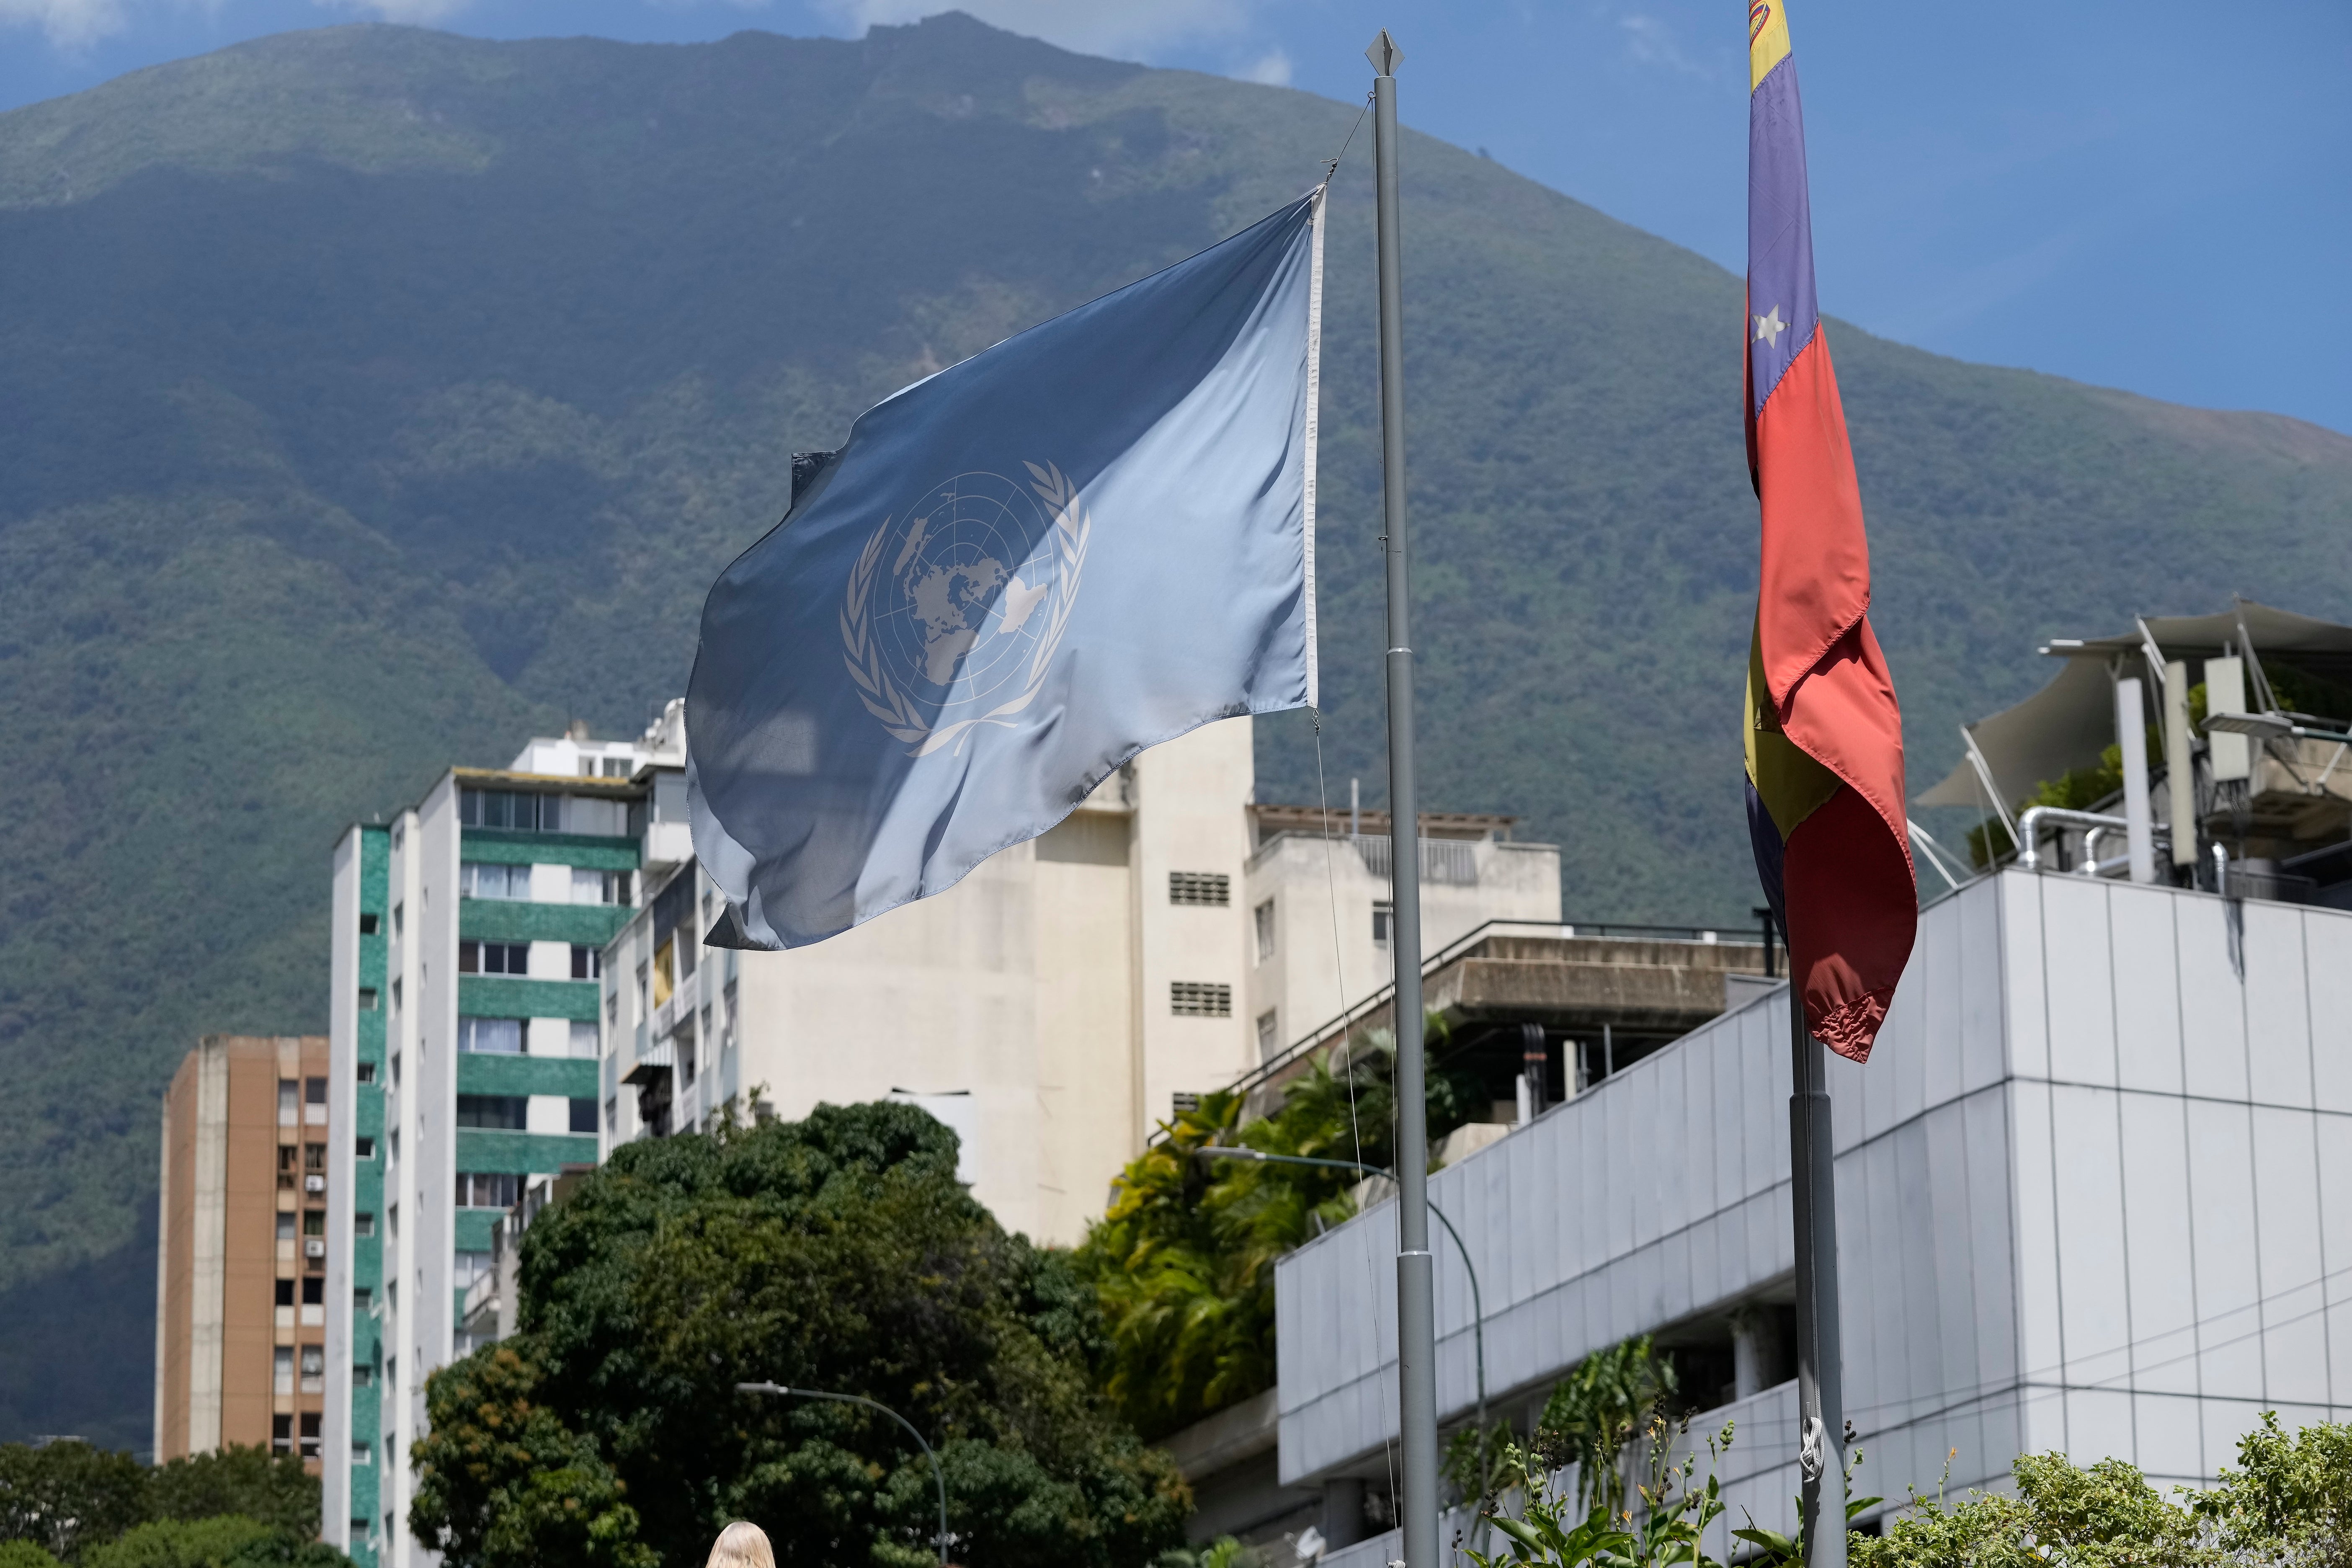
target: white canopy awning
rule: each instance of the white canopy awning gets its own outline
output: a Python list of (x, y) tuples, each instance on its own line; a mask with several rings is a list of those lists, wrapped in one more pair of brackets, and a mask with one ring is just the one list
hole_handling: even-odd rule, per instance
[[(2055, 779), (2071, 769), (2093, 766), (2115, 738), (2112, 671), (2116, 659), (2127, 660), (2147, 681), (2153, 716), (2157, 676), (2145, 669), (2147, 644), (2137, 629), (2096, 639), (2055, 639), (2041, 651), (2067, 661), (2051, 683), (2024, 701), (1962, 729), (1983, 760), (2004, 808), (2024, 798), (2039, 783)], [(2148, 617), (2141, 622), (2162, 658), (2196, 663), (2221, 654), (2226, 644), (2242, 652), (2248, 643), (2261, 662), (2294, 668), (2340, 684), (2352, 685), (2352, 628), (2240, 599), (2230, 611), (2200, 616)], [(1965, 754), (1948, 775), (1913, 799), (1918, 805), (1991, 806), (1972, 759)]]

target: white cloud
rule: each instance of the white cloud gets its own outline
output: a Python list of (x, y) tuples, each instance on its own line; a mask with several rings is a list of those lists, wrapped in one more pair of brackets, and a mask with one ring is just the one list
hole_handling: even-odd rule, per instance
[(66, 49), (80, 48), (122, 30), (127, 23), (120, 0), (0, 0), (0, 26), (40, 27), (53, 46)]
[(1291, 60), (1285, 50), (1277, 47), (1233, 73), (1239, 79), (1265, 85), (1288, 86), (1292, 79), (1293, 68)]
[(1705, 66), (1688, 57), (1668, 26), (1662, 18), (1634, 12), (1620, 17), (1620, 29), (1624, 38), (1628, 56), (1636, 62), (1704, 79), (1712, 74)]
[(1247, 22), (1247, 0), (815, 0), (817, 9), (844, 26), (860, 30), (876, 24), (898, 25), (952, 9), (961, 9), (989, 24), (1077, 51), (1137, 59), (1164, 47), (1238, 33)]
[(390, 23), (424, 26), (440, 22), (466, 8), (470, 0), (314, 0), (323, 8), (361, 12)]

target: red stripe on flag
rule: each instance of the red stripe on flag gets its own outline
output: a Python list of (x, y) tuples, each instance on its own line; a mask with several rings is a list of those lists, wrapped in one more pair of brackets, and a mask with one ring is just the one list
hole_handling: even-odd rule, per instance
[(1912, 948), (1917, 921), (1914, 874), (1906, 840), (1890, 836), (1877, 811), (1853, 790), (1841, 789), (1798, 827), (1784, 847), (1784, 871), (1791, 974), (1802, 990), (1810, 1029), (1826, 1047), (1858, 1063), (1866, 1061)]
[(1869, 561), (1862, 506), (1832, 359), (1824, 334), (1820, 331), (1791, 364), (1757, 418), (1753, 443), (1763, 526), (1759, 630), (1766, 681), (1776, 704), (1786, 706), (1791, 689), (1866, 612), (1870, 599)]

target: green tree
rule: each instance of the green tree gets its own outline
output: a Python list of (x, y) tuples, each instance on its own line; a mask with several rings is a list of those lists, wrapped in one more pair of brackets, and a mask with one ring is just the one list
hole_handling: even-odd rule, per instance
[(2189, 1495), (2191, 1513), (2210, 1526), (2219, 1547), (2242, 1558), (2271, 1558), (2311, 1568), (2352, 1568), (2352, 1424), (2315, 1424), (2289, 1437), (2280, 1428), (2274, 1413), (2265, 1412), (2258, 1427), (2240, 1440), (2238, 1468), (2223, 1468), (2212, 1489)]
[(1856, 1568), (2043, 1568), (2057, 1563), (2074, 1568), (2191, 1568), (2212, 1561), (2189, 1512), (2164, 1500), (2133, 1465), (2113, 1458), (2078, 1468), (2061, 1453), (2020, 1456), (2013, 1468), (2016, 1496), (1976, 1494), (1958, 1505), (1914, 1494), (1909, 1510), (1891, 1522), (1883, 1538), (1850, 1536), (1850, 1560)]
[(150, 1471), (146, 1479), (147, 1513), (151, 1519), (193, 1521), (226, 1515), (242, 1516), (299, 1539), (316, 1538), (320, 1525), (320, 1486), (294, 1454), (274, 1455), (262, 1445), (230, 1445), (218, 1450), (173, 1459)]
[[(1075, 1260), (1098, 1295), (1110, 1339), (1103, 1384), (1121, 1413), (1148, 1437), (1158, 1437), (1274, 1384), (1274, 1264), (1319, 1230), (1352, 1215), (1356, 1172), (1197, 1157), (1205, 1145), (1239, 1145), (1271, 1152), (1388, 1165), (1392, 1158), (1394, 1045), (1387, 1030), (1364, 1036), (1338, 1072), (1322, 1055), (1286, 1088), (1279, 1109), (1244, 1126), (1241, 1097), (1219, 1091), (1162, 1127), (1164, 1138), (1125, 1168), (1106, 1216), (1092, 1226)], [(1467, 1080), (1438, 1069), (1429, 1075), (1427, 1112), (1433, 1137), (1465, 1121), (1475, 1089)]]
[(147, 1517), (147, 1471), (129, 1453), (104, 1451), (79, 1440), (59, 1440), (35, 1447), (18, 1444), (0, 1445), (0, 1540), (26, 1542), (66, 1562), (77, 1562), (86, 1545), (112, 1539)]
[(290, 1531), (253, 1518), (226, 1515), (194, 1520), (161, 1520), (137, 1525), (112, 1541), (90, 1547), (83, 1555), (84, 1568), (350, 1568), (349, 1558), (309, 1535)]
[(936, 1516), (930, 1468), (893, 1421), (854, 1406), (737, 1394), (738, 1381), (767, 1381), (858, 1394), (897, 1409), (930, 1438), (946, 1470), (957, 1559), (973, 1564), (1139, 1564), (1178, 1542), (1190, 1498), (1167, 1458), (1146, 1449), (1092, 1390), (1093, 1364), (1106, 1346), (1099, 1319), (1069, 1260), (1005, 1234), (955, 1181), (955, 1135), (913, 1107), (821, 1107), (804, 1121), (630, 1144), (534, 1225), (522, 1245), (519, 1333), (437, 1373), (427, 1386), (432, 1432), (414, 1450), (420, 1478), (411, 1524), (457, 1568), (507, 1568), (547, 1562), (625, 1567), (698, 1557), (726, 1519), (752, 1519), (769, 1532), (782, 1563), (929, 1562)]

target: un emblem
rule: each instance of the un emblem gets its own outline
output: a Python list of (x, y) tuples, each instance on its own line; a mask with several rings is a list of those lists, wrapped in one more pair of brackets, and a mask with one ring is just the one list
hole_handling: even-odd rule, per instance
[(1055, 466), (1025, 463), (1031, 484), (976, 470), (939, 484), (901, 517), (885, 520), (853, 567), (841, 615), (845, 665), (866, 708), (916, 757), (962, 743), (979, 725), (1009, 725), (1035, 698), (1066, 629), (1084, 567), (1092, 521), (1078, 506), (1076, 486)]

